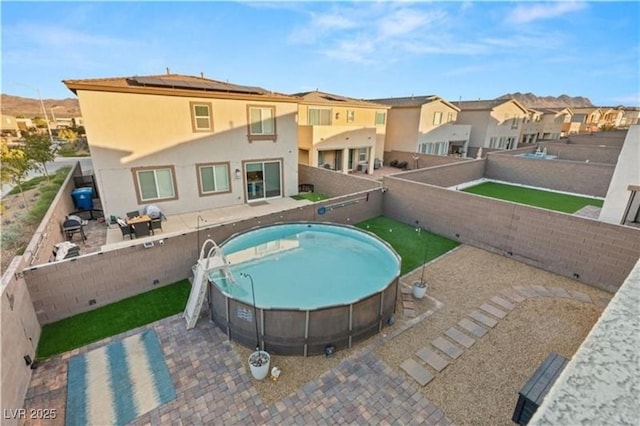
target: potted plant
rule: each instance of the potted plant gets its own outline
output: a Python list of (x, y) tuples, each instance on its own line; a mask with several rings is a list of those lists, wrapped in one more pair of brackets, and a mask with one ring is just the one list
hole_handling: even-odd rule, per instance
[[(428, 285), (424, 277), (426, 263), (428, 258), (429, 238), (426, 234), (426, 238), (424, 254), (422, 267), (420, 279), (413, 282), (412, 285), (412, 294), (414, 298), (418, 299), (422, 299), (426, 294), (427, 289)], [(422, 228), (418, 228), (417, 231), (420, 232), (426, 229)], [(420, 223), (417, 220), (416, 223)]]
[(412, 291), (413, 297), (417, 299), (421, 299), (425, 296), (427, 288), (427, 282), (422, 279), (418, 281), (414, 281), (412, 284)]
[(262, 380), (268, 376), (270, 363), (270, 356), (266, 351), (260, 350), (260, 342), (258, 329), (254, 283), (253, 278), (249, 273), (241, 272), (240, 276), (250, 279), (253, 303), (253, 315), (256, 334), (256, 350), (249, 356), (248, 361), (253, 377), (258, 380)]
[(266, 378), (269, 374), (270, 360), (270, 356), (266, 351), (256, 350), (249, 356), (248, 360), (251, 372), (254, 378), (258, 380), (262, 380)]

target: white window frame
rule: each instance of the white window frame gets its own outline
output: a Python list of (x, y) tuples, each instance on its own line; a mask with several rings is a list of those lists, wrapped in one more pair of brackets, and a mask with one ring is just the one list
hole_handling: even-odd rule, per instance
[(436, 111), (435, 113), (434, 111), (433, 125), (438, 125), (442, 124), (442, 115), (443, 115), (441, 111)]
[(355, 120), (355, 110), (351, 109), (350, 109), (348, 110), (347, 111), (347, 123), (353, 123)]
[(366, 148), (359, 148), (358, 151), (357, 156), (358, 154), (358, 162), (362, 162), (367, 161), (367, 158), (368, 148), (364, 147)]
[(375, 125), (385, 125), (386, 123), (386, 112), (377, 111), (375, 114)]

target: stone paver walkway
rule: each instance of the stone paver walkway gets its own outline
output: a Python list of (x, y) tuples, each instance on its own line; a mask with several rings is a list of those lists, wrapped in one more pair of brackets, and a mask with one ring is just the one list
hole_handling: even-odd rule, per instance
[[(484, 327), (493, 328), (513, 310), (520, 303), (529, 298), (538, 297), (545, 297), (568, 298), (586, 303), (594, 303), (590, 296), (582, 292), (554, 287), (549, 288), (539, 285), (530, 286), (515, 286), (501, 290), (500, 295), (493, 296), (477, 310), (471, 312), (457, 323), (457, 327), (452, 327), (445, 331), (443, 336), (437, 337), (430, 342), (431, 346), (437, 348), (439, 352), (432, 351), (429, 347), (424, 347), (418, 350), (415, 355), (422, 363), (416, 362), (413, 357), (405, 360), (402, 365), (411, 367), (402, 369), (422, 386), (427, 385), (435, 376), (424, 367), (428, 366), (438, 373), (451, 364), (473, 346), (477, 339), (481, 338), (490, 330)], [(608, 301), (603, 299), (594, 302), (601, 306)], [(427, 374), (431, 377), (426, 381)]]
[[(386, 364), (368, 347), (356, 351), (336, 366), (288, 396), (270, 405), (265, 404), (253, 384), (253, 380), (244, 360), (240, 359), (225, 335), (211, 322), (201, 319), (196, 328), (187, 332), (183, 318), (177, 315), (44, 361), (34, 372), (25, 402), (25, 408), (56, 408), (57, 419), (40, 423), (48, 425), (64, 425), (65, 419), (67, 362), (69, 358), (150, 328), (154, 328), (160, 340), (177, 395), (176, 399), (134, 420), (133, 425), (181, 424), (186, 425), (213, 424), (305, 425), (354, 424), (408, 424), (447, 425), (453, 423), (420, 393), (415, 382), (406, 380), (403, 373), (396, 371)], [(427, 380), (431, 374), (425, 369)], [(24, 424), (38, 424), (34, 420)]]

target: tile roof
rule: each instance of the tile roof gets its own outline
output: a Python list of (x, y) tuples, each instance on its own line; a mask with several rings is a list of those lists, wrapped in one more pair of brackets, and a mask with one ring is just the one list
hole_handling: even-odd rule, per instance
[(138, 93), (145, 93), (157, 91), (189, 91), (196, 93), (223, 94), (228, 95), (249, 96), (253, 97), (257, 96), (285, 98), (295, 101), (294, 97), (269, 91), (260, 87), (239, 85), (201, 77), (177, 74), (162, 74), (160, 75), (119, 77), (71, 80), (63, 80), (64, 84), (75, 93), (77, 89), (108, 91), (122, 91)]
[(386, 108), (386, 105), (367, 100), (362, 100), (339, 95), (329, 93), (316, 90), (316, 91), (303, 92), (290, 95), (292, 96), (301, 98), (305, 103), (322, 104), (357, 106), (363, 107)]
[(417, 107), (437, 100), (442, 99), (435, 95), (425, 95), (421, 96), (399, 97), (390, 98), (370, 99), (369, 101), (383, 104), (394, 107)]

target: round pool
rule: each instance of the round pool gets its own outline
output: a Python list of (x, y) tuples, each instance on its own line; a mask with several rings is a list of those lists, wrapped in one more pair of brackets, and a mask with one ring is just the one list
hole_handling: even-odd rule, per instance
[[(324, 353), (326, 347), (345, 348), (380, 331), (394, 311), (400, 266), (400, 257), (388, 244), (373, 235), (354, 227), (332, 224), (306, 222), (279, 224), (257, 228), (235, 235), (220, 245), (234, 279), (228, 280), (221, 271), (213, 271), (209, 277), (211, 283), (209, 297), (212, 319), (231, 339), (252, 348), (256, 346), (256, 319), (260, 345), (270, 352), (282, 354), (312, 355)], [(256, 310), (254, 314), (253, 299), (254, 294)]]

